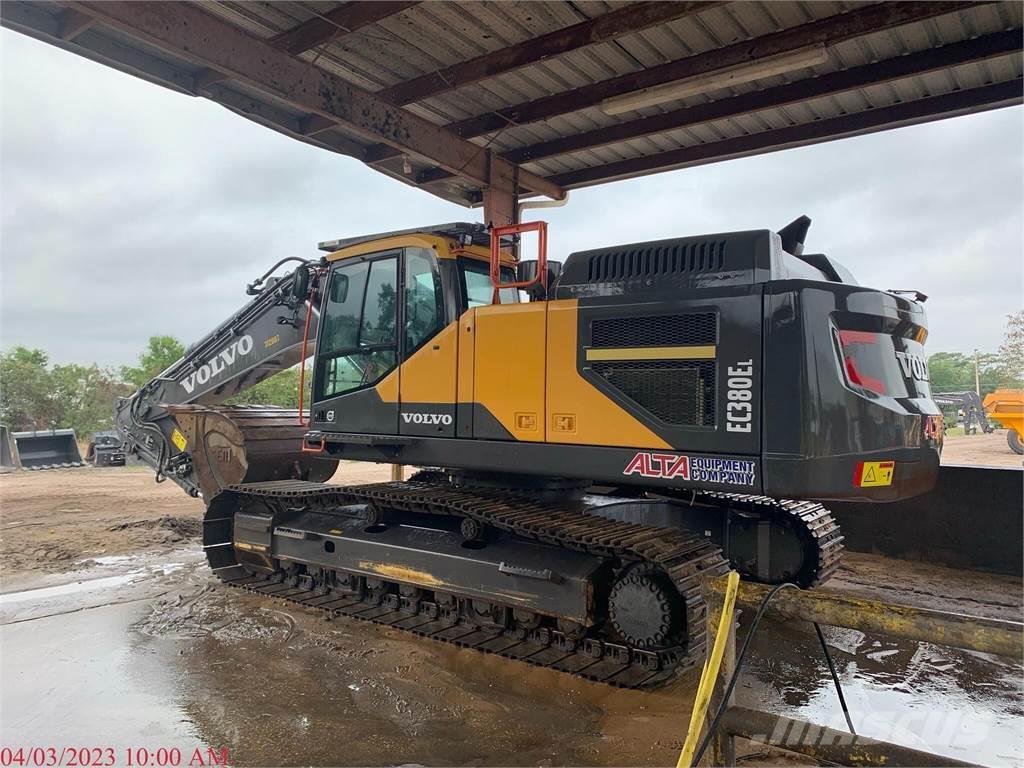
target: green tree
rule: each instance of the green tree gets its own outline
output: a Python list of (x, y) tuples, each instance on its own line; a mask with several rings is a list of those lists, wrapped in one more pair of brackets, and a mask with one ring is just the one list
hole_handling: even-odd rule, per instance
[(81, 438), (113, 426), (113, 409), (116, 399), (129, 393), (131, 388), (119, 383), (113, 372), (94, 365), (86, 366), (76, 364), (49, 366), (48, 356), (42, 350), (17, 347), (0, 356), (0, 421), (17, 430), (60, 428), (73, 428)]
[[(230, 399), (228, 404), (239, 405), (253, 404), (270, 405), (288, 408), (297, 408), (299, 399), (300, 368), (296, 366), (279, 372)], [(310, 398), (312, 370), (307, 366), (305, 380), (305, 394), (304, 405), (308, 409)]]
[(114, 406), (118, 398), (130, 395), (134, 388), (118, 381), (113, 372), (99, 367), (94, 364), (89, 366), (71, 364), (52, 367), (50, 374), (53, 397), (59, 404), (58, 427), (74, 429), (79, 436), (86, 436), (98, 431), (112, 429)]
[[(932, 393), (963, 391), (975, 391), (975, 355), (956, 352), (940, 352), (929, 356), (928, 363)], [(1000, 355), (991, 353), (980, 353), (977, 358), (981, 397), (1002, 385), (1004, 377)]]
[(1017, 388), (1024, 386), (1024, 309), (1008, 315), (1003, 341), (997, 354), (999, 374), (999, 385), (1004, 387)]
[(974, 390), (973, 360), (961, 353), (938, 352), (928, 357), (928, 367), (932, 392), (945, 392)]
[(15, 430), (49, 427), (57, 415), (51, 395), (52, 390), (47, 356), (42, 350), (25, 348), (20, 346), (0, 355), (0, 421)]
[(139, 363), (137, 367), (125, 366), (121, 368), (121, 375), (123, 379), (133, 385), (137, 389), (149, 381), (183, 356), (185, 349), (182, 343), (171, 336), (164, 335), (150, 337), (147, 347), (139, 356)]

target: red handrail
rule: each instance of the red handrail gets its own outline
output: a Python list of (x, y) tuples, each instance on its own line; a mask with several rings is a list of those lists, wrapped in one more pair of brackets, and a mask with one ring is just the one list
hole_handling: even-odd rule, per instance
[[(491, 228), (490, 277), (494, 289), (492, 299), (492, 304), (499, 303), (499, 290), (510, 288), (521, 289), (530, 287), (539, 283), (547, 289), (547, 222), (541, 221), (537, 221)], [(518, 234), (534, 231), (538, 232), (538, 242), (537, 275), (531, 280), (506, 283), (501, 282), (500, 269), (501, 265), (500, 254), (500, 241), (503, 236)]]
[[(301, 426), (311, 426), (312, 409), (308, 421), (303, 420), (304, 390), (307, 350), (309, 332), (313, 308), (313, 304), (317, 291), (316, 287), (318, 280), (314, 279), (311, 286), (305, 323), (302, 343), (298, 406), (298, 419)], [(318, 278), (321, 273), (321, 269), (314, 269), (314, 278)]]

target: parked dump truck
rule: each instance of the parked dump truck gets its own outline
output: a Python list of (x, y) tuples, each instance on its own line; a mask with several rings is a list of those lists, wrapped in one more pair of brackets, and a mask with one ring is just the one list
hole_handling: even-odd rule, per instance
[(998, 389), (984, 397), (983, 405), (989, 419), (999, 422), (1007, 431), (1007, 441), (1010, 448), (1017, 454), (1024, 455), (1024, 390), (1016, 389)]
[[(732, 567), (758, 582), (817, 586), (838, 569), (843, 537), (830, 512), (816, 498), (894, 501), (930, 490), (937, 476), (943, 434), (942, 413), (930, 398), (924, 348), (926, 321), (920, 293), (864, 288), (838, 263), (821, 254), (803, 254), (809, 218), (803, 217), (784, 228), (676, 238), (572, 253), (563, 265), (546, 259), (546, 230), (541, 222), (491, 230), (475, 224), (450, 224), (322, 242), (323, 258), (299, 262), (290, 275), (249, 286), (256, 298), (118, 408), (117, 425), (128, 449), (207, 504), (203, 547), (218, 578), (238, 586), (625, 687), (655, 686), (703, 657), (706, 631), (700, 580)], [(306, 357), (315, 350), (311, 413), (219, 407), (231, 395)], [(347, 487), (325, 483), (340, 458), (431, 467), (406, 481)], [(538, 260), (519, 261), (511, 237), (532, 229), (540, 234)]]

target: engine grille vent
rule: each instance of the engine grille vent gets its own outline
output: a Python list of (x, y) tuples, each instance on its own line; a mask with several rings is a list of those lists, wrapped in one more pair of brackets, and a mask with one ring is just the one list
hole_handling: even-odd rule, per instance
[(598, 318), (591, 322), (591, 345), (597, 347), (672, 346), (715, 344), (717, 340), (717, 329), (716, 314), (712, 312), (653, 316)]
[(592, 370), (631, 400), (667, 424), (682, 426), (698, 426), (713, 427), (715, 423), (715, 360), (671, 360), (649, 361), (592, 362)]
[(698, 273), (720, 271), (724, 264), (726, 239), (713, 240), (698, 240), (670, 245), (628, 248), (624, 250), (600, 252), (590, 256), (588, 264), (588, 282), (615, 282), (633, 278), (651, 277), (683, 273)]

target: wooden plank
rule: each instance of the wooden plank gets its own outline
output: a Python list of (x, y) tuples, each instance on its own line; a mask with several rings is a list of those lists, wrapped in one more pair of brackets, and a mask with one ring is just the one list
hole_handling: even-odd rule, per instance
[[(73, 7), (126, 34), (159, 48), (174, 56), (223, 73), (279, 99), (299, 110), (331, 120), (369, 141), (379, 142), (424, 158), (485, 188), (490, 182), (487, 150), (457, 137), (441, 126), (382, 101), (372, 94), (336, 76), (293, 57), (195, 5), (172, 2), (74, 2)], [(565, 192), (536, 174), (520, 173), (520, 183), (531, 191), (559, 199)]]
[(354, 0), (294, 27), (271, 38), (270, 43), (275, 47), (292, 55), (296, 55), (325, 43), (333, 42), (350, 33), (418, 5), (420, 0)]
[(460, 137), (470, 138), (501, 129), (510, 123), (525, 124), (594, 106), (604, 99), (683, 79), (755, 62), (760, 59), (802, 49), (817, 44), (830, 44), (979, 5), (971, 2), (941, 2), (907, 2), (875, 4), (761, 37), (743, 41), (671, 62), (504, 108), (455, 122), (449, 125)]
[(643, 2), (632, 4), (573, 25), (518, 43), (398, 84), (380, 91), (378, 95), (391, 103), (402, 105), (418, 101), (586, 46), (610, 40), (634, 32), (698, 13), (721, 4), (717, 2)]
[(623, 178), (693, 166), (812, 144), (837, 138), (859, 135), (949, 117), (1024, 103), (1020, 78), (1014, 80), (817, 121), (629, 159), (554, 175), (548, 178), (564, 188), (581, 187)]

